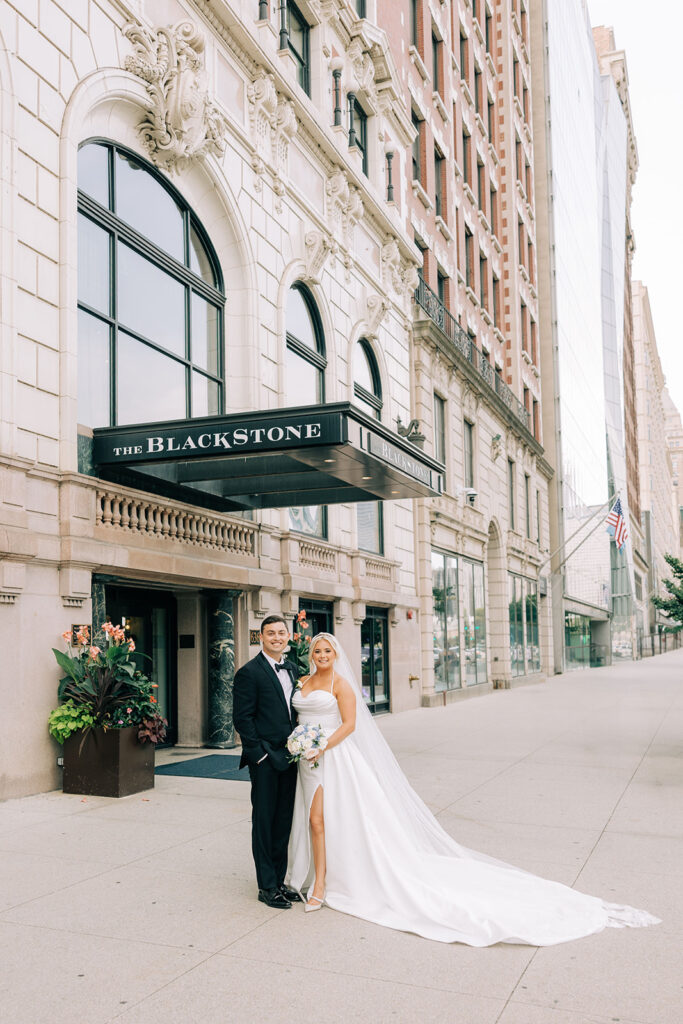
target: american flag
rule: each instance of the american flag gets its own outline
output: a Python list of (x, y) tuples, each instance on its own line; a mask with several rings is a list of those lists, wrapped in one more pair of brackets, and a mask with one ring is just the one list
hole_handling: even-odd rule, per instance
[(614, 539), (618, 549), (621, 550), (626, 540), (629, 536), (624, 515), (621, 504), (620, 498), (617, 498), (606, 520), (606, 525), (607, 531)]

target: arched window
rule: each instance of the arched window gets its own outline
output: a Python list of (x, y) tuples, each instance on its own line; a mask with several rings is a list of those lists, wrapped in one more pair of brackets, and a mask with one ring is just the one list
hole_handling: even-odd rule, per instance
[(324, 340), (322, 327), (317, 309), (308, 291), (297, 282), (288, 293), (286, 316), (285, 400), (287, 406), (319, 404), (324, 401), (324, 372), (326, 365)]
[(123, 148), (107, 142), (93, 141), (81, 145), (78, 158), (78, 308), (79, 312), (78, 361), (78, 422), (93, 427), (207, 416), (224, 412), (223, 324), (224, 295), (218, 262), (202, 227), (180, 195), (150, 165)]
[(353, 359), (353, 379), (354, 401), (359, 406), (369, 415), (376, 419), (381, 419), (382, 399), (381, 382), (376, 360), (369, 343), (365, 339), (361, 339), (355, 344)]
[[(354, 347), (353, 362), (353, 401), (367, 414), (377, 419), (381, 419), (382, 399), (381, 382), (377, 363), (369, 342), (361, 338)], [(381, 500), (357, 503), (357, 532), (359, 549), (381, 554), (384, 552), (383, 507)]]
[[(290, 406), (321, 404), (324, 400), (324, 372), (326, 365), (324, 338), (320, 318), (313, 299), (303, 285), (297, 283), (289, 290), (286, 314), (285, 405)], [(323, 538), (327, 537), (327, 510), (325, 506), (301, 506), (290, 508), (290, 529), (313, 536)]]

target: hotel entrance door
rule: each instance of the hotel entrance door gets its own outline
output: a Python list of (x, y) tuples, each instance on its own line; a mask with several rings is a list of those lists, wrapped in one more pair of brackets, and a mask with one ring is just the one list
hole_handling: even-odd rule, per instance
[(130, 587), (107, 585), (105, 589), (106, 613), (112, 623), (122, 625), (126, 632), (126, 637), (135, 641), (136, 650), (134, 657), (138, 668), (158, 685), (157, 696), (160, 714), (169, 721), (165, 745), (173, 745), (177, 739), (177, 698), (176, 659), (177, 637), (175, 596), (169, 592)]

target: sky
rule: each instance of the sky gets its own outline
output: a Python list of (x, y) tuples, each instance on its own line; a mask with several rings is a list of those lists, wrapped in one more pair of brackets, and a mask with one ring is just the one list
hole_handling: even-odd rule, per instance
[(614, 30), (616, 48), (626, 52), (631, 110), (639, 158), (639, 167), (633, 193), (632, 224), (636, 246), (632, 275), (648, 288), (659, 352), (671, 397), (683, 414), (683, 91), (681, 85), (681, 41), (683, 37), (683, 2), (672, 0), (645, 4), (640, 0), (588, 0), (591, 24), (611, 26)]

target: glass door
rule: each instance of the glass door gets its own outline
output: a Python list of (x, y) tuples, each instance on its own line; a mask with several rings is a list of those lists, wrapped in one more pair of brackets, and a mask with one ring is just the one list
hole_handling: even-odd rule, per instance
[(375, 713), (389, 710), (390, 702), (388, 663), (388, 621), (386, 609), (367, 607), (366, 616), (361, 626), (361, 681), (363, 696), (370, 710)]
[(158, 685), (157, 694), (160, 714), (169, 721), (165, 745), (173, 745), (177, 739), (176, 649), (177, 645), (176, 616), (176, 604), (174, 595), (168, 592), (139, 589), (132, 587), (106, 586), (105, 593), (107, 618), (113, 623), (124, 626), (127, 639), (134, 639), (136, 648), (134, 656), (138, 669), (149, 677)]
[(333, 633), (333, 606), (331, 602), (327, 602), (305, 599), (300, 599), (299, 611), (306, 611), (306, 625), (304, 629), (301, 623), (296, 627), (297, 631), (301, 632), (310, 637), (322, 632)]

